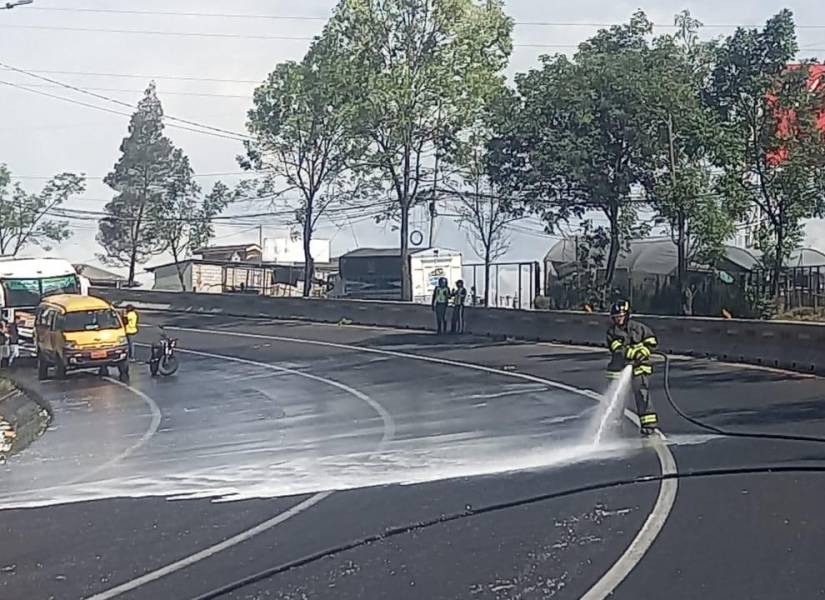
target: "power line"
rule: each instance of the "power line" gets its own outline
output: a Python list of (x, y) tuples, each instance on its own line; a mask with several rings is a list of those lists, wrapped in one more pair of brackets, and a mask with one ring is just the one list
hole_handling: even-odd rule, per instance
[[(132, 109), (139, 108), (130, 103), (119, 100), (100, 94), (54, 79), (40, 75), (0, 62), (0, 67), (44, 81), (80, 93)], [(233, 131), (220, 128), (190, 120), (166, 114), (164, 114), (164, 119), (166, 119), (202, 128), (208, 130), (224, 134), (235, 136), (242, 140), (251, 139), (250, 137)]]
[[(24, 10), (80, 13), (117, 14), (159, 16), (179, 16), (205, 18), (226, 18), (260, 20), (307, 21), (329, 21), (329, 16), (256, 14), (242, 13), (221, 13), (119, 9), (109, 9), (78, 7), (41, 7), (33, 6)], [(609, 27), (624, 24), (620, 22), (531, 21), (515, 20), (514, 24), (518, 26), (565, 27)], [(702, 27), (709, 29), (757, 28), (764, 25), (756, 23), (704, 23)], [(825, 25), (809, 24), (798, 24), (796, 29), (825, 29)], [(653, 23), (654, 27), (670, 29), (675, 29), (679, 27), (671, 23)]]
[[(262, 176), (262, 173), (253, 171), (236, 171), (234, 172), (222, 172), (210, 173), (194, 174), (192, 178), (202, 178), (246, 175), (251, 177)], [(49, 180), (53, 178), (53, 175), (49, 176), (43, 175), (39, 176), (31, 175), (12, 175), (10, 179), (37, 180)], [(101, 180), (105, 179), (105, 176), (97, 176), (83, 175), (84, 179), (89, 180)]]
[[(191, 92), (171, 91), (163, 90), (161, 95), (168, 96), (182, 96), (209, 97), (239, 99), (251, 99), (252, 95), (225, 94), (213, 93)], [(145, 90), (135, 89), (111, 88), (87, 87), (86, 90), (127, 93), (136, 94), (142, 94)], [(30, 88), (53, 89), (63, 87), (55, 84), (26, 84)]]
[(177, 11), (164, 11), (121, 9), (105, 9), (78, 7), (30, 7), (29, 10), (110, 14), (144, 15), (163, 16), (177, 16), (211, 18), (223, 18), (281, 20), (306, 21), (327, 21), (329, 17), (317, 16), (254, 14), (189, 12)]
[[(17, 25), (0, 25), (0, 29), (20, 29), (93, 33), (107, 33), (185, 37), (236, 39), (294, 41), (311, 41), (316, 38), (312, 36), (282, 36), (209, 32), (189, 32), (173, 31), (122, 29), (94, 28), (58, 26)], [(567, 49), (578, 48), (578, 44), (537, 44), (527, 43), (525, 44), (514, 44), (514, 47)]]
[[(108, 108), (53, 94), (40, 90), (34, 89), (18, 84), (2, 80), (0, 80), (0, 85), (4, 85), (55, 99), (104, 112), (131, 118), (131, 114), (113, 110)], [(238, 138), (184, 126), (182, 125), (168, 124), (169, 127), (203, 134), (235, 141), (243, 141)]]
[(259, 84), (263, 81), (260, 79), (239, 79), (207, 77), (163, 75), (150, 75), (127, 73), (118, 73), (96, 72), (65, 70), (56, 70), (26, 69), (32, 73), (66, 75), (73, 75), (97, 77), (132, 78), (146, 80), (172, 80), (206, 82)]
[(312, 36), (293, 36), (225, 33), (215, 32), (192, 32), (149, 30), (119, 29), (83, 27), (55, 26), (27, 25), (13, 25), (1, 24), (0, 29), (17, 29), (94, 33), (106, 33), (152, 35), (182, 37), (220, 38), (229, 39), (249, 39), (291, 41), (302, 41), (313, 40)]

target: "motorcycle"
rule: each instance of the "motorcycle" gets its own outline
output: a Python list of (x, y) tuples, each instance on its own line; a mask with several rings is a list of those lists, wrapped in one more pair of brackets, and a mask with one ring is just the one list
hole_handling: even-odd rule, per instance
[(154, 377), (160, 374), (164, 376), (168, 376), (174, 374), (177, 370), (179, 365), (175, 353), (175, 349), (177, 345), (177, 339), (168, 337), (164, 332), (158, 342), (152, 344), (149, 362), (150, 374)]

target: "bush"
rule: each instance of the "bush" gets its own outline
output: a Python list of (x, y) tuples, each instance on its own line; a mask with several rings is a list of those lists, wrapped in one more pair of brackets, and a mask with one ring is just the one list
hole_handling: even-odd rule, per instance
[(534, 308), (538, 310), (550, 310), (551, 304), (549, 297), (539, 295), (534, 298), (533, 304)]
[(808, 321), (812, 322), (819, 321), (825, 321), (825, 308), (821, 308), (801, 307), (776, 315), (776, 320)]

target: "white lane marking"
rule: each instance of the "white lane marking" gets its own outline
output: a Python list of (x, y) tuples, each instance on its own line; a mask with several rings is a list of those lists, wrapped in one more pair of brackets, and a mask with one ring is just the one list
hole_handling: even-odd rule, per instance
[[(678, 490), (678, 480), (674, 478), (661, 481), (657, 499), (648, 517), (635, 537), (622, 555), (599, 580), (579, 600), (602, 600), (609, 597), (642, 559), (661, 531), (674, 505)], [(660, 464), (662, 475), (674, 475), (678, 472), (674, 457), (664, 442), (667, 438), (659, 431), (660, 440), (653, 443)], [(638, 423), (638, 417), (626, 409), (626, 415), (630, 418), (628, 413), (633, 416), (633, 421)]]
[(298, 504), (274, 517), (223, 541), (184, 558), (105, 591), (86, 598), (86, 600), (109, 600), (189, 566), (249, 539), (301, 513), (330, 496), (334, 492), (323, 492), (314, 495)]
[(74, 479), (70, 480), (66, 485), (70, 485), (84, 481), (113, 466), (128, 457), (145, 444), (155, 435), (161, 423), (162, 418), (162, 414), (158, 405), (152, 398), (140, 390), (129, 385), (108, 377), (104, 377), (103, 379), (120, 386), (131, 392), (143, 400), (148, 406), (152, 415), (151, 421), (141, 438), (125, 450), (106, 462)]
[[(86, 598), (86, 600), (109, 600), (185, 568), (248, 540), (298, 515), (332, 495), (332, 490), (315, 494), (282, 513), (259, 524), (222, 541), (153, 571), (102, 592)], [(396, 428), (393, 418), (383, 406), (362, 392), (337, 381), (282, 366), (223, 355), (190, 350), (178, 349), (178, 352), (196, 355), (208, 358), (246, 364), (295, 375), (330, 385), (346, 392), (363, 401), (376, 411), (383, 421), (383, 436), (373, 453), (381, 452), (394, 437)]]
[(332, 342), (301, 339), (278, 336), (207, 329), (201, 329), (172, 326), (165, 326), (165, 330), (171, 330), (222, 335), (236, 337), (260, 339), (268, 339), (290, 343), (313, 345), (395, 357), (460, 367), (507, 376), (537, 383), (547, 386), (592, 398), (598, 401), (602, 401), (602, 395), (592, 390), (583, 389), (531, 375), (512, 371), (507, 371), (487, 366), (424, 355)]
[(525, 389), (509, 390), (495, 393), (483, 394), (474, 394), (466, 397), (469, 399), (492, 399), (515, 395), (532, 394), (546, 390), (546, 387), (542, 386), (541, 388), (534, 387)]
[[(644, 524), (623, 554), (582, 599), (588, 600), (600, 600), (611, 594), (641, 560), (662, 530), (673, 507), (678, 490), (678, 480), (674, 478), (660, 481), (659, 495)], [(502, 370), (476, 364), (429, 356), (315, 340), (306, 340), (277, 336), (169, 326), (165, 329), (202, 333), (216, 334), (248, 338), (269, 339), (291, 343), (298, 343), (378, 354), (460, 367), (512, 377), (535, 382), (602, 401), (602, 395), (594, 391), (568, 385), (527, 374)], [(674, 475), (678, 472), (674, 457), (666, 444), (657, 442), (653, 446), (664, 475)], [(637, 415), (625, 408), (625, 416), (638, 427), (640, 424)], [(660, 440), (664, 442), (667, 438), (659, 431)]]

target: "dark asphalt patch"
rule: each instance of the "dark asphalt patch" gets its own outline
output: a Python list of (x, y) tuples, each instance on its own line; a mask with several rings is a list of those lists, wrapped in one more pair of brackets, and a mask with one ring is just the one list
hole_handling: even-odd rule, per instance
[[(580, 597), (621, 554), (638, 531), (656, 497), (659, 485), (647, 484), (566, 498), (441, 525), (354, 550), (284, 574), (256, 589), (267, 598), (507, 598)], [(128, 594), (129, 598), (188, 598), (237, 578), (389, 527), (461, 510), (467, 504), (483, 504), (610, 479), (659, 472), (653, 453), (638, 453), (609, 460), (541, 470), (438, 481), (410, 486), (381, 486), (336, 493), (300, 515), (241, 544)], [(7, 514), (20, 513), (15, 523), (51, 522), (42, 534), (26, 541), (29, 564), (20, 590), (29, 593), (38, 582), (60, 591), (62, 562), (75, 556), (71, 543), (81, 548), (71, 589), (103, 590), (226, 537), (246, 524), (264, 520), (287, 498), (214, 504), (206, 500), (167, 501), (155, 498), (104, 500), (60, 507), (0, 512), (0, 531), (7, 530)], [(486, 400), (472, 399), (474, 385), (489, 392), (503, 392), (507, 377), (401, 359), (371, 362), (375, 358), (349, 350), (210, 335), (181, 335), (183, 345), (196, 344), (209, 351), (293, 366), (359, 386), (386, 404), (396, 419), (400, 443), (471, 431), (531, 440), (527, 428), (552, 436), (559, 428), (548, 416), (554, 408), (514, 394)], [(380, 347), (514, 369), (584, 388), (603, 389), (604, 353), (530, 344), (509, 344), (356, 328), (270, 323), (188, 316), (173, 319), (182, 324)], [(219, 367), (222, 377), (236, 377), (230, 394), (216, 388), (215, 363), (183, 357), (180, 374), (169, 379), (136, 383), (158, 397), (165, 415), (164, 429), (136, 459), (159, 470), (176, 459), (182, 432), (194, 435), (216, 430), (213, 407), (238, 412), (248, 429), (263, 435), (282, 418), (252, 418), (263, 402), (247, 373), (230, 365)], [(809, 381), (749, 370), (739, 388), (737, 369), (703, 361), (677, 364), (673, 391), (689, 411), (721, 411), (707, 417), (725, 419), (724, 409), (781, 408), (782, 403), (809, 403), (817, 388)], [(814, 451), (718, 440), (673, 448), (681, 467), (763, 459), (769, 453), (792, 460)], [(718, 494), (712, 482), (690, 482), (698, 491), (686, 503), (677, 495), (676, 514), (741, 508), (731, 494)], [(720, 541), (754, 535), (756, 518), (768, 518), (764, 512), (754, 512), (749, 519), (721, 519), (703, 535), (704, 543), (727, 547)], [(678, 538), (689, 534), (690, 520), (675, 529), (673, 514), (639, 568), (659, 557), (665, 535), (674, 535), (665, 563), (674, 565), (679, 554)], [(703, 579), (696, 568), (684, 580), (684, 588), (708, 590), (704, 597), (742, 597), (719, 585), (721, 567)], [(660, 597), (643, 586), (649, 581), (666, 590), (667, 581), (653, 572), (637, 580), (638, 569), (619, 590), (623, 597)], [(664, 428), (685, 437), (697, 432), (668, 410), (653, 384)], [(788, 409), (779, 426), (807, 427), (812, 413), (806, 408)], [(100, 526), (86, 532), (66, 510), (84, 510)], [(798, 518), (808, 507), (789, 502), (789, 531), (804, 527)], [(318, 389), (317, 401), (333, 411), (341, 407), (341, 399)], [(361, 411), (355, 429), (375, 423), (368, 410), (349, 403), (345, 410)], [(21, 597), (12, 578), (5, 578), (0, 597)], [(106, 534), (121, 542), (132, 535), (136, 538), (127, 552), (117, 552)], [(759, 505), (774, 503), (789, 486), (783, 480), (770, 500), (756, 493)], [(279, 376), (265, 393), (287, 390), (289, 378)], [(813, 590), (811, 571), (801, 571), (808, 583), (791, 589)], [(157, 530), (151, 529), (153, 514), (169, 514)], [(96, 567), (98, 548), (106, 550), (105, 566)], [(241, 520), (220, 528), (238, 510)], [(767, 571), (754, 558), (742, 564)], [(149, 342), (156, 332), (148, 328), (141, 337)], [(50, 553), (54, 539), (67, 539)], [(580, 398), (580, 407), (594, 406), (590, 400)], [(751, 539), (751, 544), (768, 543), (761, 536)], [(50, 567), (36, 567), (42, 555)], [(798, 549), (810, 555), (807, 541)]]

